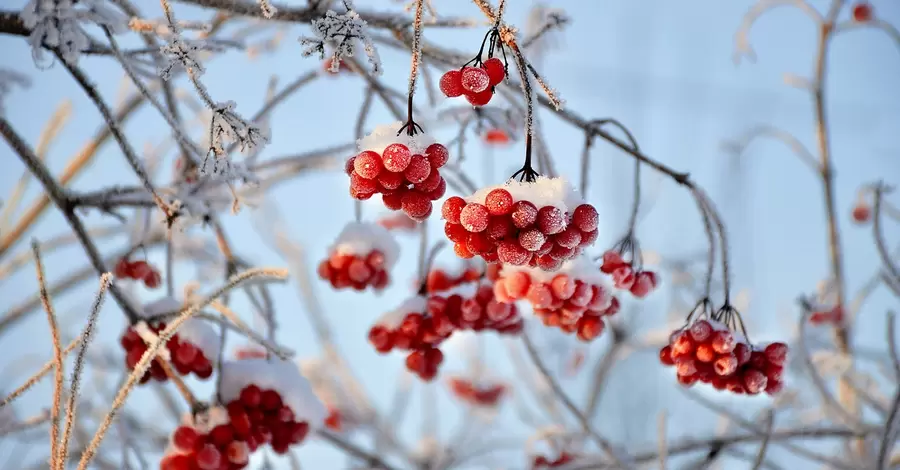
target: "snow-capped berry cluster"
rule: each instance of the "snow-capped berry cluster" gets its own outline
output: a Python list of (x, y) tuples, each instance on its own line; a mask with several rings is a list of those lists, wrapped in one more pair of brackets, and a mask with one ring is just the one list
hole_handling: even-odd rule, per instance
[(501, 383), (477, 383), (470, 379), (463, 377), (456, 376), (448, 378), (448, 385), (452, 394), (458, 399), (473, 406), (495, 408), (506, 395), (508, 391), (507, 386)]
[(361, 291), (369, 287), (379, 292), (389, 284), (389, 272), (398, 259), (400, 247), (388, 230), (377, 224), (357, 222), (347, 224), (329, 249), (329, 258), (319, 263), (317, 271), (320, 278), (329, 282), (336, 289), (352, 288)]
[(350, 195), (356, 199), (366, 200), (380, 193), (385, 206), (392, 210), (402, 210), (411, 218), (421, 222), (432, 213), (432, 202), (441, 198), (446, 191), (446, 183), (438, 170), (449, 160), (449, 150), (424, 133), (409, 135), (405, 132), (399, 135), (402, 124), (398, 122), (393, 124), (380, 126), (358, 142), (359, 153), (348, 160), (345, 169), (350, 178)]
[[(213, 373), (213, 364), (218, 352), (218, 337), (210, 325), (196, 319), (189, 319), (183, 323), (176, 334), (167, 341), (164, 353), (175, 371), (182, 376), (193, 374), (202, 379), (208, 379)], [(144, 336), (157, 334), (165, 328), (165, 323), (150, 325), (140, 324), (128, 327), (120, 338), (120, 343), (125, 351), (125, 363), (128, 370), (133, 370), (149, 347)], [(141, 385), (153, 379), (162, 383), (169, 379), (158, 356), (152, 360), (150, 368), (140, 379)]]
[(160, 286), (161, 282), (161, 276), (157, 269), (144, 260), (139, 260), (131, 261), (125, 258), (121, 258), (116, 265), (114, 271), (116, 277), (122, 279), (130, 279), (143, 282), (146, 287), (150, 289), (154, 289)]
[(781, 391), (783, 387), (783, 371), (788, 349), (787, 344), (776, 342), (763, 346), (755, 347), (742, 337), (729, 330), (724, 324), (713, 320), (697, 320), (687, 327), (672, 334), (668, 345), (660, 350), (660, 360), (664, 365), (676, 367), (678, 381), (683, 385), (690, 386), (698, 381), (710, 384), (718, 390), (726, 390), (733, 393), (754, 395), (763, 392), (773, 395)]
[(574, 461), (576, 456), (564, 451), (559, 454), (557, 458), (552, 460), (542, 455), (535, 456), (533, 460), (532, 469), (533, 470), (548, 468), (555, 468), (562, 467)]
[(453, 98), (465, 95), (466, 100), (472, 105), (478, 107), (484, 106), (490, 102), (494, 94), (494, 87), (506, 78), (506, 69), (504, 63), (498, 58), (494, 57), (486, 60), (478, 66), (465, 66), (461, 69), (448, 71), (440, 78), (439, 87), (445, 96)]
[(638, 298), (643, 298), (653, 291), (656, 287), (658, 282), (656, 273), (636, 267), (634, 261), (625, 261), (621, 253), (615, 250), (609, 250), (604, 253), (602, 259), (601, 271), (611, 276), (614, 288), (630, 291), (632, 295)]
[(590, 341), (600, 336), (605, 328), (603, 317), (617, 313), (620, 307), (619, 301), (610, 292), (600, 274), (588, 259), (580, 257), (564, 263), (559, 270), (553, 273), (534, 268), (504, 265), (494, 286), (494, 294), (500, 302), (514, 302), (520, 300), (526, 300), (530, 303), (535, 314), (548, 326), (557, 327), (565, 333), (577, 333), (578, 338), (583, 341)]
[(443, 204), (442, 215), (445, 221), (445, 234), (454, 244), (454, 250), (460, 258), (469, 258), (478, 255), (488, 262), (498, 262), (519, 266), (536, 266), (546, 271), (555, 271), (567, 260), (576, 257), (584, 247), (593, 244), (597, 237), (598, 213), (592, 205), (584, 203), (564, 178), (538, 177), (536, 181), (530, 182), (509, 181), (503, 185), (481, 189), (466, 199), (456, 196), (448, 198)]
[(425, 381), (432, 380), (437, 374), (439, 365), (443, 362), (443, 353), (438, 347), (457, 330), (495, 331), (501, 334), (519, 334), (525, 326), (515, 305), (496, 302), (489, 282), (463, 284), (443, 293), (412, 297), (397, 309), (382, 316), (370, 330), (368, 337), (370, 342), (379, 353), (387, 353), (393, 350), (409, 351), (406, 360), (406, 367)]

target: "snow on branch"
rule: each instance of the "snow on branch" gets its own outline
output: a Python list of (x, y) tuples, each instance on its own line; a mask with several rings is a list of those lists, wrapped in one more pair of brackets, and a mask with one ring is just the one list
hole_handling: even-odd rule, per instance
[(76, 64), (82, 52), (88, 49), (91, 41), (88, 35), (82, 28), (82, 24), (94, 24), (107, 28), (113, 32), (122, 32), (127, 30), (127, 18), (101, 0), (84, 0), (76, 2), (72, 0), (30, 0), (22, 10), (21, 15), (25, 27), (31, 30), (28, 41), (32, 49), (32, 55), (36, 64), (43, 59), (44, 47), (54, 48), (58, 50), (63, 60), (70, 64)]
[(325, 16), (312, 21), (312, 27), (315, 37), (300, 37), (300, 43), (304, 48), (302, 53), (305, 58), (317, 53), (320, 59), (325, 59), (326, 47), (333, 51), (331, 71), (337, 73), (342, 59), (356, 56), (360, 42), (369, 61), (373, 68), (372, 73), (377, 76), (382, 74), (382, 68), (380, 58), (374, 44), (366, 32), (367, 23), (353, 10), (351, 2), (345, 1), (344, 3), (348, 11), (342, 15), (332, 11), (328, 11)]

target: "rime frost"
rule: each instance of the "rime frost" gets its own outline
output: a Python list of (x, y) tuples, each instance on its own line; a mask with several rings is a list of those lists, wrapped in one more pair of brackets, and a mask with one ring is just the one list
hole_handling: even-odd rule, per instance
[(349, 10), (341, 15), (333, 11), (328, 11), (325, 16), (312, 21), (312, 31), (315, 37), (300, 37), (300, 42), (303, 47), (302, 53), (304, 58), (317, 53), (320, 59), (324, 59), (326, 47), (333, 51), (330, 70), (337, 74), (342, 59), (354, 57), (357, 55), (359, 44), (361, 44), (372, 68), (372, 73), (377, 76), (382, 74), (382, 68), (379, 55), (373, 43), (366, 30), (367, 22), (356, 13), (349, 2), (344, 1)]
[(218, 157), (226, 153), (222, 145), (223, 139), (238, 143), (239, 147), (242, 152), (252, 151), (269, 142), (269, 135), (261, 128), (250, 123), (234, 111), (236, 104), (233, 100), (216, 104), (212, 110), (213, 114), (210, 133), (211, 140), (210, 145)]
[(562, 212), (570, 214), (576, 207), (585, 202), (565, 177), (551, 177), (540, 176), (533, 182), (520, 182), (511, 180), (502, 185), (486, 187), (479, 190), (469, 197), (465, 198), (467, 202), (475, 202), (483, 204), (488, 193), (497, 188), (503, 188), (510, 192), (514, 201), (525, 200), (531, 202), (538, 208), (546, 206), (553, 206), (559, 208)]
[(307, 421), (311, 429), (318, 429), (327, 416), (327, 410), (314, 392), (308, 380), (302, 375), (299, 367), (292, 361), (271, 360), (253, 358), (235, 361), (230, 361), (223, 363), (221, 373), (221, 397), (224, 401), (228, 402), (238, 398), (242, 389), (251, 384), (255, 385), (262, 389), (272, 389), (281, 395), (283, 401), (294, 413), (298, 421), (303, 420)]
[(338, 236), (335, 242), (329, 249), (329, 253), (335, 253), (364, 256), (375, 250), (381, 251), (385, 258), (385, 270), (389, 271), (397, 261), (400, 253), (400, 246), (387, 229), (375, 223), (352, 222), (347, 224)]
[(23, 88), (29, 87), (31, 83), (30, 79), (25, 75), (10, 69), (0, 69), (0, 115), (5, 114), (5, 98), (12, 90), (14, 86), (17, 86)]
[(205, 73), (205, 68), (197, 55), (202, 51), (200, 42), (183, 40), (180, 35), (171, 35), (168, 43), (160, 47), (160, 53), (165, 59), (165, 65), (161, 66), (158, 72), (159, 76), (164, 80), (170, 80), (172, 72), (179, 68), (193, 73), (196, 78)]
[(399, 143), (408, 147), (413, 154), (423, 154), (426, 148), (437, 141), (434, 138), (426, 133), (417, 133), (416, 135), (410, 136), (404, 132), (399, 135), (397, 135), (404, 123), (399, 121), (389, 124), (381, 125), (377, 127), (370, 133), (357, 141), (358, 151), (370, 150), (381, 154), (387, 146), (395, 143)]
[(21, 11), (21, 16), (24, 26), (31, 30), (28, 41), (32, 49), (32, 56), (36, 63), (43, 59), (44, 47), (57, 48), (63, 60), (70, 64), (76, 64), (82, 52), (88, 49), (91, 42), (87, 34), (82, 28), (82, 24), (94, 24), (107, 28), (114, 33), (122, 31), (127, 27), (127, 19), (115, 10), (111, 8), (102, 0), (30, 0)]

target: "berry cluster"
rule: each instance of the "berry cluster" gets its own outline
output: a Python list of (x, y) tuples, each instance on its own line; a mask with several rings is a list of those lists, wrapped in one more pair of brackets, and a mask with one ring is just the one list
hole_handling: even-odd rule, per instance
[[(347, 161), (345, 169), (350, 178), (350, 195), (357, 200), (366, 200), (377, 194), (382, 194), (383, 205), (392, 210), (402, 210), (411, 218), (418, 221), (426, 219), (432, 212), (432, 202), (441, 198), (446, 191), (446, 182), (440, 174), (439, 170), (449, 160), (449, 153), (446, 147), (438, 142), (430, 143), (425, 135), (397, 135), (397, 130), (400, 126), (398, 122), (396, 126), (382, 126), (360, 141), (361, 152)], [(388, 133), (392, 133), (390, 139), (386, 139)]]
[(684, 329), (676, 331), (671, 335), (669, 344), (660, 350), (660, 360), (664, 365), (676, 367), (678, 381), (685, 386), (690, 386), (698, 381), (710, 384), (718, 390), (726, 390), (732, 393), (754, 395), (763, 392), (774, 395), (783, 389), (783, 370), (788, 348), (784, 343), (777, 342), (758, 347), (754, 346), (728, 329), (724, 324), (714, 320), (697, 320)]
[(389, 231), (378, 224), (358, 222), (351, 222), (344, 227), (329, 250), (329, 257), (318, 265), (317, 272), (320, 278), (329, 282), (336, 289), (352, 288), (360, 292), (368, 287), (380, 292), (390, 281), (388, 273), (398, 258), (400, 247)]
[(371, 286), (374, 290), (381, 290), (389, 284), (389, 277), (384, 268), (385, 264), (384, 254), (379, 251), (373, 251), (366, 256), (361, 256), (339, 253), (332, 253), (329, 259), (320, 262), (317, 271), (320, 278), (331, 283), (332, 287), (338, 290), (351, 287), (360, 292)]
[(387, 314), (370, 329), (368, 337), (370, 342), (379, 353), (386, 353), (394, 350), (409, 351), (406, 360), (406, 367), (425, 381), (430, 381), (435, 377), (444, 355), (438, 347), (457, 330), (494, 331), (503, 334), (519, 334), (525, 325), (515, 306), (495, 301), (490, 283), (466, 283), (444, 293), (413, 297), (396, 310)]
[(121, 258), (116, 265), (114, 271), (116, 277), (122, 279), (131, 279), (143, 282), (146, 287), (150, 289), (154, 289), (160, 286), (161, 282), (161, 277), (159, 272), (147, 262), (143, 260), (130, 261), (125, 258)]
[[(213, 369), (211, 361), (199, 346), (176, 334), (166, 342), (166, 348), (169, 352), (173, 368), (180, 375), (186, 376), (192, 373), (201, 379), (207, 379), (212, 375)], [(128, 370), (133, 370), (136, 365), (147, 350), (148, 346), (135, 327), (129, 326), (120, 338), (120, 343), (125, 351), (125, 363)], [(153, 379), (160, 382), (168, 381), (168, 377), (159, 358), (154, 358), (150, 367), (140, 380), (141, 385)], [(148, 327), (151, 331), (157, 334), (165, 328), (165, 323), (159, 323)]]
[(633, 256), (631, 262), (626, 262), (620, 251), (610, 250), (604, 253), (602, 259), (601, 271), (611, 276), (614, 288), (630, 291), (632, 295), (638, 298), (643, 298), (653, 291), (657, 285), (657, 277), (655, 273), (651, 271), (646, 271), (635, 265)]
[(449, 388), (454, 396), (460, 400), (473, 406), (486, 407), (496, 407), (507, 392), (507, 388), (504, 384), (498, 383), (487, 384), (487, 385), (478, 384), (469, 379), (461, 377), (451, 377), (448, 381)]
[(498, 58), (494, 57), (486, 60), (479, 65), (477, 60), (474, 66), (465, 66), (458, 70), (450, 70), (443, 75), (439, 82), (439, 88), (446, 97), (454, 98), (465, 95), (466, 100), (472, 105), (478, 107), (487, 105), (491, 100), (494, 94), (494, 87), (506, 78), (506, 68), (503, 62)]
[(473, 282), (479, 280), (482, 276), (483, 271), (473, 266), (467, 266), (459, 273), (455, 273), (439, 268), (432, 268), (428, 273), (426, 279), (426, 291), (429, 293), (435, 293), (449, 290), (469, 282)]
[(507, 265), (501, 270), (499, 278), (494, 284), (494, 294), (500, 302), (514, 302), (518, 300), (527, 300), (531, 305), (534, 312), (546, 326), (557, 327), (565, 333), (577, 333), (578, 338), (583, 341), (590, 341), (600, 336), (605, 328), (603, 317), (617, 313), (620, 307), (619, 302), (602, 283), (591, 263), (580, 256), (578, 259), (566, 262), (557, 273), (548, 273), (536, 268), (521, 268)]
[[(591, 245), (597, 239), (598, 213), (592, 205), (575, 200), (568, 192), (573, 191), (563, 179), (539, 177), (535, 182), (509, 182), (502, 187), (485, 188), (466, 200), (457, 196), (448, 198), (443, 204), (442, 215), (445, 221), (445, 234), (454, 244), (454, 250), (459, 257), (466, 259), (478, 255), (489, 263), (498, 262), (518, 266), (536, 266), (546, 271), (555, 271), (567, 260), (576, 257), (584, 247)], [(533, 198), (537, 204), (528, 199)]]
[(536, 470), (544, 468), (555, 468), (564, 466), (572, 462), (576, 457), (568, 452), (562, 451), (556, 459), (551, 460), (541, 455), (534, 457), (532, 466), (532, 470)]

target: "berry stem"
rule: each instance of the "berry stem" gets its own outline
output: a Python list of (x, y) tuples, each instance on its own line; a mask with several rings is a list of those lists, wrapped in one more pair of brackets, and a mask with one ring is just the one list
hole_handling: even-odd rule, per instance
[[(640, 196), (641, 192), (640, 177), (641, 161), (636, 158), (633, 180), (633, 201), (628, 226), (628, 232), (633, 234), (640, 206)], [(617, 120), (612, 118), (605, 118), (592, 121), (589, 125), (600, 127), (609, 124), (619, 129), (625, 136), (633, 152), (640, 153), (640, 149), (636, 139), (626, 126)], [(582, 195), (584, 198), (587, 182), (587, 172), (588, 166), (587, 161), (582, 161)], [(588, 150), (592, 143), (594, 133), (588, 133), (586, 138), (587, 140), (584, 153), (581, 157), (585, 160), (590, 156)]]
[(398, 132), (398, 136), (405, 128), (408, 135), (412, 136), (419, 132), (423, 132), (421, 127), (413, 121), (413, 101), (421, 56), (421, 46), (422, 24), (423, 10), (424, 0), (416, 0), (415, 5), (415, 13), (413, 27), (412, 56), (408, 92), (407, 121)]
[(512, 39), (509, 39), (508, 44), (514, 54), (522, 85), (522, 89), (526, 102), (525, 137), (525, 160), (522, 168), (511, 177), (512, 178), (520, 174), (522, 175), (522, 180), (530, 182), (535, 181), (537, 174), (532, 167), (533, 127), (534, 115), (533, 92), (524, 57), (516, 42)]
[(182, 379), (180, 375), (173, 370), (171, 364), (166, 360), (161, 357), (157, 357), (156, 359), (169, 379), (176, 387), (181, 395), (192, 410), (198, 406), (198, 402), (187, 385)]
[(418, 294), (423, 296), (428, 293), (427, 284), (427, 280), (428, 274), (431, 270), (436, 257), (439, 253), (446, 245), (445, 241), (440, 241), (434, 245), (428, 255), (424, 260), (423, 267), (420, 272), (418, 279), (420, 279), (420, 286)]

